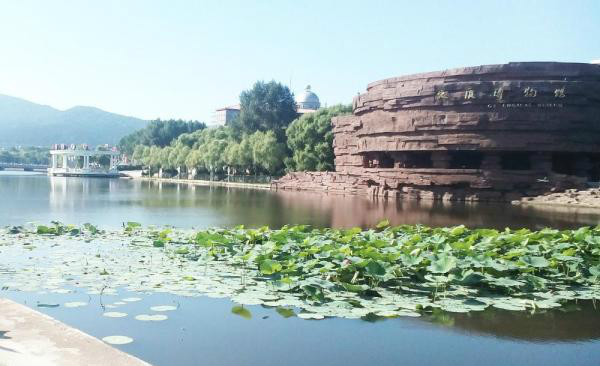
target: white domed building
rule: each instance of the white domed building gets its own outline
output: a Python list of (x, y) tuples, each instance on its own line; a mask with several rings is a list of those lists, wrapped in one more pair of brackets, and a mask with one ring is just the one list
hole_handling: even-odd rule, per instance
[(311, 89), (309, 84), (305, 89), (303, 93), (296, 98), (297, 108), (297, 112), (300, 114), (310, 113), (315, 111), (319, 109), (321, 105), (318, 97)]

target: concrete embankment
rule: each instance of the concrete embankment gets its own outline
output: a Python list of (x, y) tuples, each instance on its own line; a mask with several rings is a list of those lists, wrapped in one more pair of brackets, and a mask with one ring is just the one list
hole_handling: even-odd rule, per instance
[(0, 366), (104, 366), (108, 365), (123, 366), (150, 366), (150, 364), (110, 346), (100, 340), (78, 330), (70, 327), (50, 317), (7, 299), (0, 299)]
[(513, 204), (530, 205), (536, 205), (557, 206), (579, 208), (600, 209), (600, 188), (591, 188), (584, 190), (577, 190), (571, 189), (564, 192), (554, 193), (532, 197), (526, 197), (512, 202)]
[(120, 173), (130, 178), (144, 180), (149, 181), (171, 183), (179, 183), (195, 185), (210, 186), (215, 186), (234, 187), (241, 188), (264, 189), (271, 189), (271, 185), (268, 183), (250, 183), (238, 182), (220, 181), (200, 180), (188, 179), (166, 178), (162, 178), (141, 176), (141, 174), (138, 174), (134, 171), (130, 173), (126, 171)]

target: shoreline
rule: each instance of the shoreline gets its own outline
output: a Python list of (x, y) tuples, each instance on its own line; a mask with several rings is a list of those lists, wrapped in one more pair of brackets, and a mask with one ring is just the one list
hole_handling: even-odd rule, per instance
[(110, 364), (126, 366), (151, 366), (150, 364), (130, 354), (120, 350), (78, 329), (69, 326), (50, 316), (6, 298), (0, 298), (0, 310), (2, 314), (0, 321), (0, 329), (4, 330), (4, 336), (0, 337), (0, 364), (10, 366), (36, 365), (41, 366), (75, 366), (79, 365), (100, 366)]
[(510, 202), (514, 205), (541, 207), (558, 207), (569, 208), (586, 209), (600, 213), (600, 188), (591, 188), (582, 190), (570, 189), (563, 192), (553, 193), (531, 197), (527, 197)]
[[(552, 193), (536, 196), (530, 196), (504, 203), (509, 205), (526, 207), (541, 208), (552, 208), (575, 209), (584, 210), (589, 213), (600, 213), (600, 188), (588, 188), (590, 189), (580, 190), (570, 189), (563, 192)], [(276, 180), (270, 183), (255, 183), (201, 180), (197, 179), (164, 178), (141, 176), (139, 171), (123, 171), (120, 178), (163, 183), (184, 184), (200, 186), (215, 186), (266, 190), (310, 193), (323, 195), (350, 196), (369, 198), (369, 195), (322, 190), (305, 189), (301, 190), (295, 189), (289, 189), (277, 187)], [(417, 199), (412, 199), (409, 197), (401, 197), (398, 201), (431, 201), (425, 198)], [(395, 197), (376, 197), (379, 199), (396, 201)], [(482, 203), (480, 202), (467, 202), (470, 203)], [(41, 172), (30, 172), (41, 174)]]
[[(522, 199), (504, 203), (504, 204), (527, 207), (558, 207), (574, 209), (584, 209), (593, 213), (600, 212), (600, 188), (591, 188), (584, 190), (579, 190), (571, 189), (564, 192), (554, 193), (531, 197), (523, 197)], [(217, 186), (269, 190), (278, 191), (279, 189), (271, 183), (252, 183), (202, 180), (192, 179), (166, 178), (148, 177), (134, 175), (124, 174), (126, 178), (140, 180), (182, 184), (180, 183), (203, 186)], [(318, 194), (328, 194), (334, 192), (307, 190), (285, 190), (295, 192), (310, 192)], [(350, 194), (350, 196), (362, 196), (368, 199), (369, 195), (364, 195)], [(405, 197), (411, 201), (422, 201), (425, 199), (412, 199)], [(348, 196), (345, 194), (334, 194), (342, 196)]]
[(266, 183), (249, 183), (239, 182), (217, 181), (201, 180), (191, 179), (169, 178), (144, 177), (140, 176), (134, 176), (125, 174), (127, 178), (137, 180), (150, 181), (154, 181), (163, 183), (171, 183), (186, 184), (202, 186), (219, 186), (226, 187), (245, 188), (254, 189), (271, 190), (271, 185)]

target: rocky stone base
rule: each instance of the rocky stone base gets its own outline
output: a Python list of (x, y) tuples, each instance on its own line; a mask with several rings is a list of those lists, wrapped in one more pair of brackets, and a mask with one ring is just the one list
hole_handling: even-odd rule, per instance
[(336, 194), (360, 195), (364, 195), (369, 192), (369, 188), (367, 182), (359, 176), (346, 174), (342, 174), (335, 172), (294, 172), (288, 174), (281, 178), (271, 183), (271, 189), (306, 191), (320, 192)]
[(548, 191), (549, 187), (541, 186), (535, 190), (529, 189), (525, 192), (517, 192), (510, 190), (500, 190), (485, 186), (479, 189), (470, 187), (462, 187), (458, 185), (429, 185), (427, 180), (423, 185), (407, 183), (408, 181), (383, 177), (379, 174), (354, 175), (335, 172), (293, 172), (271, 183), (271, 189), (281, 190), (309, 191), (345, 195), (358, 195), (374, 197), (380, 197), (396, 199), (453, 201), (476, 202), (509, 202), (520, 199), (529, 194), (536, 195)]

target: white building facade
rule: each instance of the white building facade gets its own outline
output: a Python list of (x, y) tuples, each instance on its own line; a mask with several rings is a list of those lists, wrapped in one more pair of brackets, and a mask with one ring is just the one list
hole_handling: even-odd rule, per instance
[(311, 89), (310, 84), (305, 88), (304, 92), (299, 95), (296, 99), (297, 106), (297, 110), (299, 114), (311, 113), (319, 109), (321, 106), (319, 98)]
[(240, 112), (240, 105), (238, 104), (217, 109), (214, 114), (213, 117), (212, 125), (217, 126), (224, 126), (234, 120), (239, 116)]

